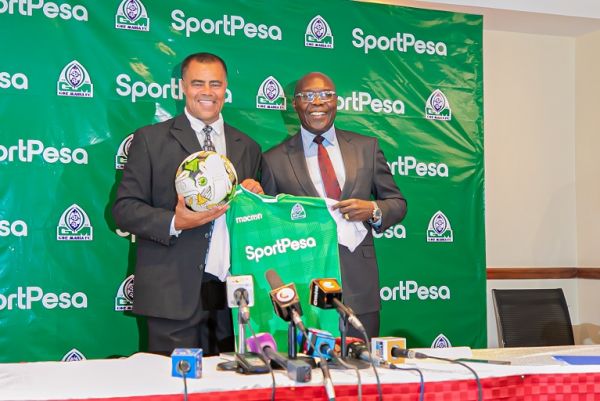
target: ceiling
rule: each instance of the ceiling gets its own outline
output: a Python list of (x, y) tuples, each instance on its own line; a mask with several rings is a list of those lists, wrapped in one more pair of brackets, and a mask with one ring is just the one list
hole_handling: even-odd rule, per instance
[(517, 32), (533, 34), (576, 37), (600, 30), (600, 0), (548, 0), (544, 1), (528, 0), (435, 0), (428, 1), (412, 0), (360, 0), (367, 2), (390, 4), (429, 9), (434, 9), (484, 15), (484, 30)]

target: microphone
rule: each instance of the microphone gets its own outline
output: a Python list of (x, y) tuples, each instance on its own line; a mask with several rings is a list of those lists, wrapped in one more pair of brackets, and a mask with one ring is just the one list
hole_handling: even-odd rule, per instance
[(268, 359), (273, 361), (287, 371), (287, 374), (289, 378), (297, 382), (309, 382), (311, 379), (311, 366), (307, 363), (301, 360), (288, 359), (277, 352), (277, 347), (273, 336), (269, 333), (259, 333), (255, 336), (249, 337), (246, 341), (246, 345), (251, 352), (264, 353)]
[(237, 348), (239, 353), (245, 353), (245, 338), (246, 334), (245, 329), (245, 324), (249, 322), (250, 316), (250, 307), (254, 305), (254, 296), (253, 277), (250, 275), (241, 275), (239, 276), (228, 276), (226, 279), (226, 289), (228, 305), (231, 308), (238, 307), (238, 343)]
[(371, 358), (370, 353), (367, 346), (364, 342), (360, 341), (353, 341), (348, 344), (348, 355), (353, 358), (362, 360), (366, 362), (371, 363)]
[(326, 331), (312, 328), (308, 328), (307, 333), (308, 333), (305, 339), (303, 335), (299, 341), (302, 349), (305, 354), (323, 359), (328, 359), (337, 358), (334, 351), (335, 347), (335, 339), (332, 334)]
[(239, 307), (240, 311), (239, 312), (244, 321), (249, 321), (250, 312), (249, 307), (254, 306), (254, 296), (253, 277), (250, 275), (241, 275), (239, 276), (228, 276), (226, 279), (226, 288), (228, 304), (229, 308)]
[(391, 351), (391, 355), (394, 357), (398, 358), (419, 359), (425, 359), (429, 358), (427, 355), (422, 353), (411, 350), (399, 348), (397, 347), (392, 347)]
[(292, 321), (301, 332), (306, 333), (306, 329), (301, 319), (302, 311), (295, 286), (293, 283), (284, 285), (279, 275), (274, 270), (270, 269), (266, 271), (265, 276), (271, 288), (270, 295), (276, 314), (285, 321)]
[(348, 318), (348, 322), (355, 328), (363, 334), (365, 331), (364, 327), (351, 308), (342, 303), (342, 290), (337, 280), (333, 278), (325, 278), (323, 279), (312, 279), (310, 286), (310, 304), (311, 304), (322, 309), (330, 309), (335, 308), (341, 316), (345, 316)]
[(401, 350), (406, 348), (406, 339), (399, 337), (373, 337), (371, 341), (373, 357), (376, 360), (385, 362), (391, 364), (399, 364), (404, 363), (404, 356), (399, 353)]
[(171, 373), (173, 377), (194, 378), (200, 378), (202, 375), (202, 357), (203, 351), (199, 348), (175, 348), (171, 355), (172, 369)]

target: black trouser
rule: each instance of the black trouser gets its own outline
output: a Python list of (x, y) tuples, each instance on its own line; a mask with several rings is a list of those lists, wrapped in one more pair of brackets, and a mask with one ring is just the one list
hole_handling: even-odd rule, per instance
[(148, 336), (148, 351), (168, 355), (176, 348), (203, 348), (203, 356), (217, 355), (221, 352), (227, 352), (234, 351), (235, 343), (232, 324), (231, 312), (226, 303), (226, 284), (211, 275), (205, 272), (201, 288), (201, 295), (195, 312), (190, 318), (183, 320), (175, 320), (152, 317), (147, 317)]

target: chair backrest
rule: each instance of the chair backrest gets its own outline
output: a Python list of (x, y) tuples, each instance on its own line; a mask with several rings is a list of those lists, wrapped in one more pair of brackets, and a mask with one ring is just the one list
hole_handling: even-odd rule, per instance
[(492, 291), (498, 330), (499, 344), (504, 347), (549, 346), (560, 345), (574, 345), (574, 340), (570, 316), (563, 292), (561, 288), (554, 289), (513, 289), (507, 290), (493, 289)]

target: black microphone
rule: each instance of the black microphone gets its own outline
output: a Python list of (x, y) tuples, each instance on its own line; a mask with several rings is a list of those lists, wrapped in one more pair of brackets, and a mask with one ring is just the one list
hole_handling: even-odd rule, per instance
[(272, 290), (270, 295), (276, 314), (285, 321), (293, 321), (296, 326), (301, 332), (306, 333), (306, 329), (301, 319), (302, 311), (295, 286), (293, 283), (284, 285), (279, 275), (274, 270), (270, 269), (266, 271), (265, 276)]
[(250, 351), (258, 353), (262, 350), (268, 359), (273, 361), (286, 370), (289, 378), (298, 382), (309, 382), (311, 379), (311, 366), (307, 363), (301, 360), (288, 359), (278, 353), (275, 341), (273, 337), (270, 333), (260, 333), (255, 336), (250, 337), (245, 341)]
[(335, 308), (339, 314), (348, 318), (348, 322), (354, 327), (361, 332), (365, 331), (364, 327), (351, 308), (342, 303), (342, 289), (336, 279), (332, 278), (326, 278), (322, 279), (312, 279), (310, 286), (310, 303), (313, 305), (322, 309), (330, 309)]
[(353, 358), (362, 360), (371, 363), (371, 358), (369, 350), (367, 346), (364, 342), (354, 341), (348, 344), (348, 355)]
[(400, 357), (404, 358), (413, 359), (426, 359), (430, 357), (422, 353), (411, 350), (405, 349), (400, 348), (395, 346), (396, 347), (392, 347), (391, 351), (391, 355), (396, 358)]

